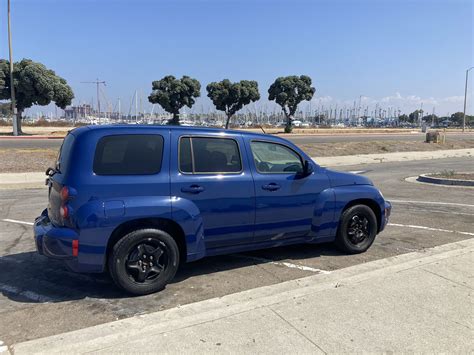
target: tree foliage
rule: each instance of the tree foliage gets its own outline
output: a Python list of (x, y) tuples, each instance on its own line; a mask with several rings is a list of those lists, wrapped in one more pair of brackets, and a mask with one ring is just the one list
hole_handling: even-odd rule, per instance
[(399, 114), (398, 118), (400, 122), (409, 122), (409, 118), (408, 115), (404, 114), (400, 115)]
[(421, 117), (422, 113), (422, 111), (420, 110), (416, 110), (409, 114), (409, 122), (412, 123), (417, 123), (419, 118)]
[(277, 104), (281, 106), (284, 113), (287, 119), (287, 125), (284, 131), (291, 132), (293, 117), (297, 109), (298, 104), (305, 100), (310, 101), (316, 91), (314, 87), (311, 87), (312, 82), (310, 77), (303, 75), (299, 76), (278, 77), (268, 90), (269, 96), (269, 100), (274, 100)]
[(230, 118), (245, 105), (260, 99), (260, 96), (258, 88), (258, 83), (254, 81), (243, 80), (239, 82), (233, 83), (228, 80), (227, 78), (219, 82), (213, 82), (207, 85), (208, 98), (209, 97), (218, 110), (224, 111), (227, 117), (226, 124), (226, 130), (229, 125)]
[(179, 112), (182, 107), (186, 106), (190, 108), (195, 104), (195, 98), (200, 96), (201, 85), (198, 80), (191, 78), (188, 76), (184, 76), (180, 79), (176, 79), (173, 75), (168, 75), (160, 80), (152, 82), (152, 92), (148, 98), (150, 103), (157, 103), (162, 106), (165, 111), (173, 114), (173, 118), (169, 122), (169, 124), (179, 125)]
[[(463, 116), (464, 116), (463, 112), (456, 112), (451, 115), (451, 121), (454, 123), (458, 124), (462, 124), (463, 122)], [(467, 117), (466, 115), (466, 121), (467, 119), (468, 115)]]
[[(41, 63), (35, 62), (29, 59), (24, 59), (13, 64), (13, 74), (17, 114), (18, 127), (21, 133), (21, 118), (24, 110), (34, 105), (44, 106), (53, 102), (62, 109), (71, 104), (74, 95), (71, 88), (64, 79)], [(11, 100), (11, 93), (9, 67), (10, 63), (6, 60), (0, 60), (0, 100)]]
[(7, 117), (11, 116), (12, 113), (11, 108), (11, 103), (1, 103), (0, 106), (0, 116)]

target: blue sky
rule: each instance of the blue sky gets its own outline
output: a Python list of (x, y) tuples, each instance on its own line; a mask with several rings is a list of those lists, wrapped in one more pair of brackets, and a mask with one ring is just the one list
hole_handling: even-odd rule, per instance
[[(423, 102), (425, 110), (431, 111), (433, 107), (441, 114), (462, 110), (465, 70), (473, 64), (473, 2), (465, 0), (334, 0), (330, 1), (308, 0), (100, 0), (12, 0), (12, 12), (14, 59), (29, 58), (42, 62), (68, 80), (76, 95), (76, 101), (90, 102), (95, 95), (95, 86), (80, 83), (98, 78), (107, 82), (105, 92), (112, 105), (120, 96), (125, 112), (135, 89), (139, 91), (148, 109), (147, 97), (151, 90), (151, 82), (169, 74), (177, 76), (189, 75), (200, 80), (204, 98), (206, 83), (227, 78), (232, 80), (251, 79), (258, 81), (262, 95), (266, 100), (268, 87), (277, 76), (306, 74), (312, 78), (317, 91), (312, 105), (352, 106), (353, 101), (364, 95), (363, 104), (373, 106), (376, 102), (408, 111), (415, 109)], [(0, 50), (4, 58), (7, 54), (6, 1), (2, 1), (0, 20)], [(211, 105), (207, 98), (199, 99), (196, 111)], [(473, 99), (468, 110), (473, 113)], [(259, 105), (268, 105), (265, 99)]]

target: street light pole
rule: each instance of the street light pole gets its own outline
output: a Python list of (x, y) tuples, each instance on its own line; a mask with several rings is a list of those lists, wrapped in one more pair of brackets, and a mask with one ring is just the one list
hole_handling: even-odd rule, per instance
[(467, 95), (468, 81), (468, 75), (470, 70), (473, 69), (474, 69), (474, 67), (470, 67), (470, 68), (466, 70), (465, 90), (464, 102), (463, 117), (463, 127), (462, 131), (464, 132), (465, 130), (466, 112)]
[(18, 136), (19, 132), (17, 118), (17, 111), (15, 98), (15, 94), (13, 74), (13, 60), (11, 40), (11, 20), (10, 11), (11, 7), (10, 4), (10, 0), (8, 0), (8, 31), (9, 51), (10, 73), (10, 78), (11, 100), (11, 105), (13, 116), (12, 120), (13, 132), (13, 136)]

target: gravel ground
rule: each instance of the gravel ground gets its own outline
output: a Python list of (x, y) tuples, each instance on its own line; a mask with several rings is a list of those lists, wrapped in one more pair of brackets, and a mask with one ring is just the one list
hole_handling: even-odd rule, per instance
[(54, 166), (58, 153), (57, 149), (0, 149), (0, 173), (19, 172), (32, 172), (45, 171), (49, 166)]
[[(439, 144), (410, 141), (383, 141), (349, 142), (315, 143), (299, 145), (306, 153), (313, 157), (320, 157), (362, 154), (382, 153), (412, 151), (430, 151), (450, 149), (474, 148), (474, 139), (466, 139), (464, 140), (458, 140), (444, 144)], [(21, 149), (11, 148), (9, 149), (0, 149), (0, 173), (17, 172), (31, 172), (44, 171), (49, 167), (54, 165), (58, 153), (57, 149)]]

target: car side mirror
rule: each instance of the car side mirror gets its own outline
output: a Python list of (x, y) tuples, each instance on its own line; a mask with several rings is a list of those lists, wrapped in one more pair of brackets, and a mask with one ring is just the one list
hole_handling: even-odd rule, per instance
[(309, 160), (305, 160), (304, 163), (303, 167), (302, 176), (305, 177), (311, 175), (314, 171), (313, 165)]

